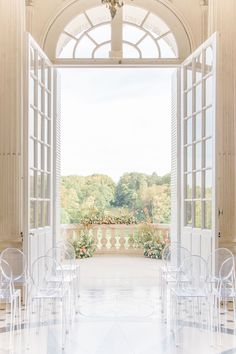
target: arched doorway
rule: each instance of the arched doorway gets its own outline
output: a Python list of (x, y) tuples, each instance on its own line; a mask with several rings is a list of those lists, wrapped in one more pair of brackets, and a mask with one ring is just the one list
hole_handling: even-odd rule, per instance
[[(43, 40), (43, 47), (56, 67), (112, 66), (121, 67), (130, 66), (179, 67), (183, 60), (192, 52), (192, 43), (185, 25), (169, 6), (163, 3), (148, 0), (144, 7), (142, 1), (137, 0), (134, 7), (134, 2), (127, 2), (112, 22), (108, 10), (96, 1), (90, 3), (89, 7), (83, 2), (74, 1), (63, 8), (50, 23)], [(206, 151), (206, 141), (214, 147), (214, 138), (210, 140), (204, 135), (206, 128), (202, 125), (200, 141), (196, 140), (196, 125), (197, 117), (200, 113), (202, 121), (206, 122), (206, 106), (208, 91), (213, 95), (212, 85), (208, 85), (216, 73), (212, 65), (210, 72), (206, 70), (207, 64), (207, 49), (212, 46), (210, 41), (192, 55), (188, 62), (192, 64), (182, 66), (183, 78), (178, 75), (173, 85), (175, 94), (173, 104), (173, 160), (172, 183), (174, 191), (178, 190), (172, 205), (176, 218), (176, 235), (180, 233), (180, 225), (187, 235), (185, 245), (200, 254), (204, 247), (205, 234), (211, 234), (210, 238), (215, 236), (215, 229), (214, 204), (211, 209), (213, 222), (209, 228), (205, 228), (204, 213), (207, 209), (209, 204), (214, 203), (215, 198), (211, 196), (210, 200), (203, 194), (207, 191), (204, 186), (209, 179), (207, 171), (210, 167), (204, 165), (206, 158), (205, 154), (197, 161), (198, 157)], [(184, 125), (192, 119), (192, 138), (187, 138), (188, 130)], [(196, 210), (201, 208), (201, 223), (196, 223)], [(200, 196), (199, 197), (196, 185), (198, 179), (202, 180)], [(187, 215), (191, 208), (191, 215), (195, 215), (190, 221), (180, 214)], [(212, 249), (214, 242), (207, 242), (208, 253)], [(189, 76), (192, 77), (191, 86), (185, 86)], [(186, 169), (186, 162), (188, 158), (191, 163), (191, 169)], [(192, 185), (190, 201), (188, 199), (189, 185)], [(211, 189), (214, 185), (214, 177), (211, 173)], [(191, 106), (186, 112), (185, 108), (186, 104)], [(181, 112), (180, 108), (181, 97), (183, 103)], [(57, 189), (53, 198), (57, 198)], [(193, 237), (197, 228), (197, 236)], [(201, 144), (201, 154), (198, 148)], [(53, 158), (57, 159), (56, 152)], [(56, 169), (57, 162), (53, 165)], [(211, 105), (215, 104), (213, 99)], [(212, 155), (212, 165), (214, 160)], [(200, 103), (198, 102), (201, 95)]]

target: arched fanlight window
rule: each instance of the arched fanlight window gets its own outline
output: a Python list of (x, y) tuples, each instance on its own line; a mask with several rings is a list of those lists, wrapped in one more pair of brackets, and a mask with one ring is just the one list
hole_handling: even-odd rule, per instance
[[(87, 10), (76, 17), (66, 26), (58, 41), (56, 57), (59, 59), (91, 59), (120, 57), (123, 58), (148, 59), (178, 58), (178, 48), (173, 34), (165, 22), (155, 14), (143, 8), (129, 5), (124, 5), (121, 12), (121, 20), (112, 22), (109, 11), (103, 6), (98, 6)], [(114, 54), (112, 49), (113, 45), (112, 41), (116, 41), (116, 36), (119, 36), (120, 46), (120, 50)]]

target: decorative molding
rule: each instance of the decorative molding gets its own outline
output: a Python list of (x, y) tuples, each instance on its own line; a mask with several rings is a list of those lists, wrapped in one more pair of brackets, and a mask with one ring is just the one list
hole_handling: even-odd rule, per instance
[(207, 7), (208, 7), (208, 0), (200, 0), (200, 6)]
[(34, 6), (34, 0), (25, 0), (26, 7), (27, 6)]

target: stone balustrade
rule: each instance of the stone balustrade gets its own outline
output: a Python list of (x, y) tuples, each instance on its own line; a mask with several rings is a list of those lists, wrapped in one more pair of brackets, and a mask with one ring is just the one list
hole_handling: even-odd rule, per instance
[[(93, 236), (95, 240), (97, 245), (96, 254), (128, 254), (141, 255), (143, 252), (143, 250), (135, 247), (132, 237), (142, 224), (138, 224), (124, 225), (125, 224), (97, 225), (91, 225), (89, 231)], [(80, 232), (83, 228), (83, 225), (75, 224), (69, 224), (67, 225), (61, 225), (61, 234), (63, 238), (71, 241), (75, 240), (79, 236)], [(164, 224), (152, 224), (153, 228), (155, 228), (161, 236), (165, 238), (169, 236), (170, 230), (170, 225)]]

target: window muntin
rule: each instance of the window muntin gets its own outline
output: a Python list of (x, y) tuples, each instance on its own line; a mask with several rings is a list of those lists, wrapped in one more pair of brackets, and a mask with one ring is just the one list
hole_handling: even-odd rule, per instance
[[(115, 24), (117, 32), (122, 34), (122, 58), (178, 58), (178, 50), (175, 38), (166, 23), (156, 15), (140, 7), (128, 5), (124, 5), (122, 9), (123, 13), (123, 19), (121, 23)], [(88, 10), (74, 18), (65, 28), (58, 41), (56, 57), (62, 59), (83, 59), (106, 58), (110, 58), (110, 50), (107, 49), (109, 44), (112, 48), (112, 40), (111, 29), (112, 23), (109, 11), (103, 6), (98, 6)]]
[(213, 160), (214, 156), (213, 149), (213, 74), (212, 47), (208, 47), (206, 50), (202, 50), (198, 57), (185, 64), (184, 72), (184, 131), (184, 149), (185, 153), (184, 164), (184, 172), (185, 176), (184, 181), (185, 198), (184, 205), (184, 226), (205, 229), (211, 229), (212, 225), (212, 208), (213, 186)]
[[(29, 102), (29, 176), (30, 212), (30, 225), (31, 229), (48, 226), (50, 225), (50, 202), (51, 161), (50, 157), (51, 151), (51, 139), (50, 139), (52, 112), (51, 105), (51, 69), (37, 49), (30, 48), (30, 59), (31, 65), (30, 69)], [(44, 192), (46, 187), (47, 193)]]

